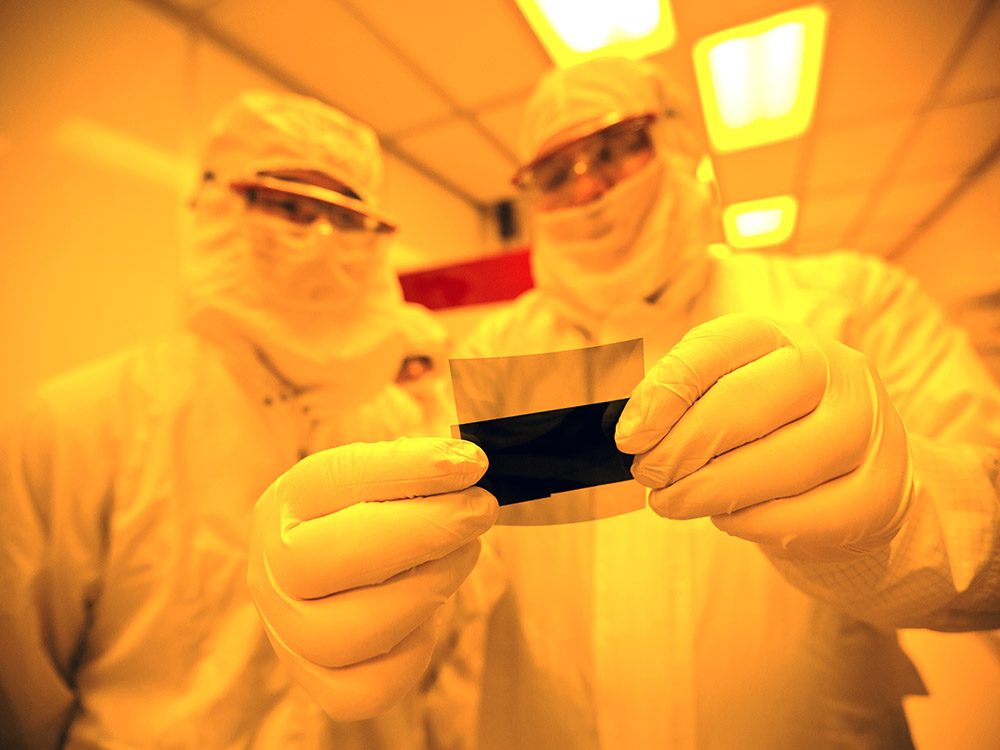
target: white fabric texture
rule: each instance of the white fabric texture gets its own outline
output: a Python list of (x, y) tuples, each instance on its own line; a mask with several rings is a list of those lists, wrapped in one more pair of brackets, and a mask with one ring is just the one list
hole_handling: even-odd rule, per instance
[(909, 518), (890, 546), (879, 553), (844, 562), (802, 562), (764, 555), (760, 546), (724, 534), (706, 519), (671, 522), (649, 511), (565, 526), (496, 526), (484, 538), (498, 551), (509, 587), (491, 620), (481, 727), (482, 748), (603, 748), (636, 747), (703, 748), (909, 748), (900, 696), (923, 689), (896, 642), (893, 627), (990, 628), (1000, 624), (1000, 518), (997, 495), (1000, 395), (966, 339), (906, 276), (879, 261), (847, 253), (804, 258), (718, 253), (711, 257), (703, 291), (613, 311), (592, 326), (533, 290), (488, 320), (467, 341), (461, 356), (500, 356), (558, 350), (643, 336), (648, 369), (694, 326), (733, 312), (796, 322), (867, 355), (900, 414), (911, 444), (916, 492)]
[[(463, 747), (453, 735), (474, 720), (467, 687), (482, 651), (475, 643), (489, 591), (472, 580), (448, 607), (472, 642), (446, 637), (437, 659), (457, 665), (436, 667), (397, 708), (374, 721), (334, 723), (290, 677), (269, 644), (246, 587), (248, 545), (253, 504), (272, 481), (305, 454), (357, 441), (371, 442), (441, 432), (443, 404), (417, 397), (405, 387), (386, 382), (364, 399), (348, 403), (316, 393), (298, 394), (263, 367), (250, 350), (233, 340), (226, 349), (187, 334), (95, 364), (47, 384), (17, 430), (6, 436), (0, 485), (0, 626), (5, 634), (0, 656), (0, 747), (55, 748), (65, 732), (65, 748), (172, 748), (245, 750), (249, 748), (425, 748), (436, 745), (435, 736), (452, 736), (450, 747)], [(483, 558), (473, 580), (488, 568)], [(433, 677), (448, 674), (447, 688)]]
[(443, 606), (474, 568), (480, 552), (479, 536), (494, 523), (499, 506), (487, 491), (472, 486), (487, 469), (484, 453), (468, 442), (443, 438), (400, 438), (395, 441), (344, 445), (306, 458), (275, 481), (255, 506), (248, 578), (251, 592), (275, 648), (299, 683), (314, 694), (329, 715), (340, 721), (362, 720), (382, 713), (412, 689), (428, 665), (442, 625)]

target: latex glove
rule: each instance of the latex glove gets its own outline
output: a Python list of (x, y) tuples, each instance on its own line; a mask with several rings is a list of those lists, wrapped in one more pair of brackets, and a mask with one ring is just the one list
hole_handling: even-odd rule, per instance
[(278, 478), (261, 497), (254, 508), (248, 577), (251, 593), (274, 649), (299, 683), (312, 694), (332, 718), (345, 721), (372, 717), (391, 707), (414, 685), (429, 663), (439, 623), (435, 614), (473, 569), (480, 551), (479, 536), (494, 523), (499, 509), (493, 495), (473, 485), (487, 469), (486, 455), (473, 443), (446, 438), (414, 438), (382, 443), (346, 445), (309, 456)]
[(834, 560), (865, 554), (885, 546), (902, 526), (913, 490), (906, 432), (876, 372), (863, 354), (801, 326), (745, 315), (727, 315), (692, 329), (668, 354), (656, 363), (632, 393), (615, 430), (619, 449), (636, 455), (631, 473), (649, 489), (649, 506), (661, 516), (677, 520), (709, 516), (717, 527), (732, 535), (769, 546), (786, 558)]

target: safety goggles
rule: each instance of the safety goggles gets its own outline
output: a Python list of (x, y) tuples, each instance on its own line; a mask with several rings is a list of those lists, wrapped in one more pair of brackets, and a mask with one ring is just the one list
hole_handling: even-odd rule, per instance
[(574, 140), (542, 155), (516, 172), (512, 181), (517, 186), (536, 195), (548, 206), (566, 205), (572, 202), (574, 183), (577, 177), (588, 174), (600, 180), (609, 187), (635, 172), (649, 160), (655, 150), (649, 128), (654, 118), (651, 114), (626, 119)]
[(248, 209), (271, 215), (300, 226), (310, 226), (324, 217), (333, 228), (346, 233), (391, 234), (397, 230), (393, 223), (371, 211), (364, 203), (328, 189), (304, 183), (262, 176), (258, 176), (252, 180), (234, 180), (229, 183), (230, 189), (245, 199)]

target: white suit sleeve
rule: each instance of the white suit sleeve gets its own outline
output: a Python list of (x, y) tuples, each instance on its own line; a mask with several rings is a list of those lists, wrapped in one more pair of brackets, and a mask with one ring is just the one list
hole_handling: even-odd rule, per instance
[(60, 745), (75, 706), (74, 670), (82, 647), (91, 603), (96, 595), (102, 532), (101, 508), (108, 491), (105, 468), (108, 452), (81, 424), (61, 424), (48, 405), (40, 402), (16, 428), (10, 429), (4, 437), (0, 483), (0, 591), (0, 628), (4, 642), (0, 657), (0, 746), (7, 748), (53, 748)]
[(1000, 391), (975, 353), (964, 331), (949, 323), (937, 305), (902, 273), (872, 260), (872, 272), (862, 282), (864, 314), (856, 319), (855, 340), (845, 342), (869, 355), (905, 424), (911, 451), (915, 492), (912, 507), (900, 532), (887, 548), (861, 559), (835, 563), (792, 561), (773, 548), (764, 550), (789, 581), (814, 596), (827, 601), (861, 619), (891, 627), (922, 627), (948, 631), (1000, 628), (1000, 482)]

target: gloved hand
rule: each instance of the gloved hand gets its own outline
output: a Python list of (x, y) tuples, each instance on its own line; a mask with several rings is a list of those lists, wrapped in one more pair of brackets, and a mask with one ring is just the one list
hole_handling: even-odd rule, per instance
[(394, 442), (349, 444), (308, 456), (276, 480), (261, 497), (254, 508), (248, 575), (249, 588), (274, 649), (296, 679), (334, 719), (346, 721), (372, 717), (391, 707), (414, 685), (429, 663), (439, 623), (435, 614), (473, 569), (480, 551), (479, 536), (493, 524), (498, 512), (497, 502), (489, 492), (471, 485), (486, 471), (487, 459), (478, 446), (459, 440), (440, 438), (403, 439)]
[(913, 491), (906, 431), (875, 370), (864, 355), (801, 326), (741, 314), (724, 316), (693, 329), (655, 365), (633, 391), (617, 425), (616, 440), (621, 451), (635, 454), (632, 475), (649, 489), (649, 505), (659, 515), (676, 520), (710, 516), (715, 525), (729, 534), (770, 546), (770, 551), (791, 559), (836, 560), (865, 554), (887, 545), (903, 524)]

